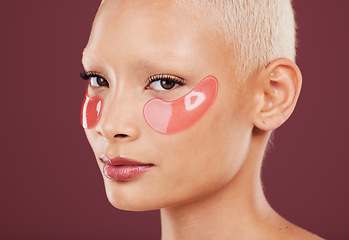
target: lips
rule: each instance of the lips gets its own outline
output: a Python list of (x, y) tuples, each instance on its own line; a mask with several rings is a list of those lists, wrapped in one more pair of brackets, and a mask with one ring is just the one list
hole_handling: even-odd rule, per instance
[(104, 163), (103, 168), (103, 172), (106, 177), (110, 179), (119, 180), (129, 180), (134, 178), (144, 173), (154, 166), (154, 164), (144, 163), (131, 159), (126, 158), (119, 156), (115, 157), (111, 159), (105, 155), (100, 156), (100, 160)]

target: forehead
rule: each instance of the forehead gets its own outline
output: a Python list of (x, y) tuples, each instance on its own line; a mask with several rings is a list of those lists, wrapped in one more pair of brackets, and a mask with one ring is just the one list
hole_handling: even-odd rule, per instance
[[(213, 33), (209, 25), (207, 18), (203, 17), (197, 9), (183, 5), (179, 5), (173, 0), (160, 1), (154, 0), (104, 0), (101, 5), (94, 22), (89, 42), (84, 52), (84, 58), (92, 56), (95, 60), (99, 56), (115, 58), (115, 56), (126, 56), (135, 58), (139, 56), (155, 56), (157, 51), (163, 57), (172, 58), (174, 54), (177, 57), (182, 57), (184, 61), (195, 52), (204, 51), (211, 51), (213, 45), (223, 45), (217, 33)], [(87, 63), (87, 59), (83, 60)]]
[[(120, 46), (123, 42), (130, 44), (154, 44), (160, 47), (162, 43), (170, 43), (174, 45), (182, 42), (181, 37), (177, 34), (185, 34), (185, 38), (196, 36), (189, 33), (195, 30), (205, 30), (203, 23), (200, 27), (196, 27), (200, 22), (201, 19), (195, 16), (194, 12), (189, 8), (181, 7), (171, 0), (162, 1), (138, 0), (117, 1), (109, 0), (105, 0), (101, 5), (95, 19), (90, 38), (89, 45), (103, 41), (105, 43), (110, 43), (116, 46)], [(185, 23), (197, 23), (188, 27)]]
[[(103, 27), (111, 27), (114, 29), (119, 26), (128, 25), (128, 28), (138, 26), (146, 26), (153, 25), (160, 28), (165, 26), (169, 28), (178, 28), (179, 25), (183, 23), (194, 22), (201, 25), (200, 28), (204, 27), (200, 24), (206, 18), (200, 18), (198, 12), (194, 8), (187, 5), (177, 4), (175, 0), (104, 0), (101, 4), (95, 20), (95, 27), (101, 28)], [(180, 29), (186, 26), (185, 25), (181, 25)]]

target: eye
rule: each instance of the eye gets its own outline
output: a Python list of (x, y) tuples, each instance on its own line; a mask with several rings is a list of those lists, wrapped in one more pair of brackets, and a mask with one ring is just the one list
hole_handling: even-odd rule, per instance
[(147, 88), (149, 88), (162, 91), (165, 90), (170, 90), (176, 88), (176, 87), (184, 85), (184, 79), (181, 78), (176, 76), (164, 74), (159, 74), (161, 75), (154, 75), (149, 78)]
[(81, 77), (85, 80), (89, 81), (89, 84), (93, 87), (108, 87), (109, 85), (108, 81), (102, 76), (101, 75), (101, 74), (94, 72), (90, 71), (92, 72), (85, 72), (80, 74)]
[(90, 85), (93, 87), (109, 86), (109, 85), (108, 81), (103, 78), (98, 76), (93, 76), (95, 77), (90, 77)]

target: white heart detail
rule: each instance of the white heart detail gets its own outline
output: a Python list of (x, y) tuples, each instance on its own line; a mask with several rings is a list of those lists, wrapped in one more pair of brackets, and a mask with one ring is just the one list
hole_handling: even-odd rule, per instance
[[(203, 103), (206, 97), (205, 96), (202, 92), (196, 92), (194, 91), (190, 93), (185, 97), (185, 107), (187, 111), (190, 111), (196, 108), (201, 104)], [(194, 103), (191, 103), (191, 98), (194, 98), (192, 97), (196, 97), (196, 101), (195, 99)]]

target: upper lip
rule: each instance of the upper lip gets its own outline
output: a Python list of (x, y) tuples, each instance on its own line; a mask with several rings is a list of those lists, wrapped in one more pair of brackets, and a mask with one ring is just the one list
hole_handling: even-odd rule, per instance
[(113, 158), (109, 158), (109, 157), (103, 154), (104, 155), (101, 155), (99, 159), (104, 163), (107, 164), (117, 166), (139, 166), (152, 165), (154, 164), (140, 162), (132, 159), (126, 158), (121, 156), (117, 156)]

